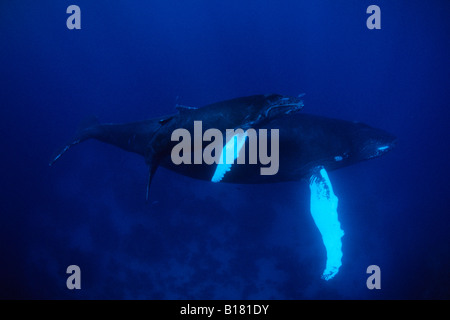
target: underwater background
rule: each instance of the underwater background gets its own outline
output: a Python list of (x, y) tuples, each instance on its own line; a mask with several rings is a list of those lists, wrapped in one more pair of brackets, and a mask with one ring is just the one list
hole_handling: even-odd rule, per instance
[[(299, 1), (145, 1), (103, 0), (39, 1), (0, 1), (0, 128), (1, 132), (0, 271), (0, 297), (4, 299), (450, 299), (449, 118), (450, 84), (450, 1)], [(326, 259), (325, 247), (309, 211), (308, 181), (262, 185), (215, 184), (183, 177), (160, 167), (153, 181), (149, 203), (145, 199), (148, 170), (142, 157), (93, 140), (75, 147), (49, 168), (50, 155), (73, 135), (79, 123), (87, 116), (97, 115), (101, 122), (131, 122), (173, 113), (177, 103), (196, 107), (236, 97), (273, 92), (293, 96), (306, 92), (304, 112), (348, 120), (357, 120), (397, 135), (399, 145), (385, 156), (328, 173), (339, 201), (338, 213), (344, 232), (342, 266), (337, 276), (328, 282), (320, 278)], [(67, 6), (74, 4), (81, 8), (81, 31), (66, 28)], [(381, 8), (381, 30), (368, 30), (366, 7), (374, 4)], [(68, 290), (66, 268), (75, 264), (81, 268), (81, 290)], [(381, 289), (368, 290), (366, 267), (376, 264), (381, 269)]]

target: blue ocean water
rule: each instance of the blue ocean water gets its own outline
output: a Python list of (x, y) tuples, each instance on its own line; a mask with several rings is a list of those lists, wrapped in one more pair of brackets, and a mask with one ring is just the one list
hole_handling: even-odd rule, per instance
[[(450, 3), (446, 1), (198, 1), (34, 1), (1, 1), (0, 6), (0, 128), (1, 132), (0, 297), (14, 299), (450, 299), (449, 212), (449, 147)], [(130, 122), (172, 113), (176, 103), (199, 106), (236, 97), (273, 92), (289, 95), (306, 93), (304, 112), (348, 120), (358, 120), (396, 134), (399, 146), (385, 156), (328, 173), (339, 201), (339, 219), (344, 230), (342, 268), (330, 282), (320, 279), (326, 260), (325, 248), (309, 211), (309, 190), (307, 181), (266, 185), (234, 185), (197, 181), (160, 168), (153, 181), (150, 202), (144, 202), (148, 170), (141, 157), (93, 140), (73, 148), (52, 167), (47, 166), (53, 151), (73, 135), (80, 121), (90, 115), (97, 115), (102, 122)], [(381, 8), (381, 30), (368, 30), (366, 8), (373, 3)], [(81, 290), (68, 290), (66, 285), (68, 265), (78, 265), (81, 270)], [(81, 30), (68, 30), (66, 7), (74, 4), (81, 8)], [(366, 285), (368, 265), (379, 265), (381, 272), (381, 289), (369, 290)]]

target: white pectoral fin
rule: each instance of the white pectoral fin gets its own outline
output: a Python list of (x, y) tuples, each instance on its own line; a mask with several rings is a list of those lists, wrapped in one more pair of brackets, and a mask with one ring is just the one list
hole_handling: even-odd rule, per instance
[(338, 272), (341, 265), (341, 260), (343, 255), (342, 250), (342, 244), (341, 239), (345, 232), (340, 227), (337, 210), (338, 204), (338, 199), (334, 192), (326, 171), (322, 166), (317, 172), (312, 175), (310, 179), (311, 202), (310, 204), (312, 217), (322, 236), (323, 241), (327, 254), (327, 258), (326, 267), (321, 278), (328, 280), (334, 277)]
[(236, 133), (226, 144), (222, 150), (216, 169), (213, 176), (211, 180), (213, 182), (220, 182), (228, 171), (230, 171), (232, 166), (234, 162), (238, 157), (243, 146), (244, 146), (247, 136), (247, 132), (242, 133)]
[(227, 172), (231, 170), (231, 164), (218, 164), (216, 168), (215, 172), (211, 180), (211, 181), (216, 183), (221, 181), (226, 173)]

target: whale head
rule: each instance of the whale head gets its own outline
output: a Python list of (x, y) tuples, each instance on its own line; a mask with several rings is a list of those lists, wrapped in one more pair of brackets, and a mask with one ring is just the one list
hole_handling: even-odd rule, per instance
[(359, 160), (366, 160), (382, 156), (393, 149), (397, 143), (397, 138), (393, 135), (383, 130), (372, 127), (362, 123), (356, 123), (357, 136), (355, 134), (356, 140), (355, 138), (353, 142), (354, 152), (354, 156)]

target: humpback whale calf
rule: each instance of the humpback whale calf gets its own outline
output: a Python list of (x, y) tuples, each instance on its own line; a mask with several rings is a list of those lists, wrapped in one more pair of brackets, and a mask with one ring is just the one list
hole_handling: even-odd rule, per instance
[[(55, 153), (49, 164), (51, 165), (72, 146), (88, 139), (96, 139), (134, 153), (142, 155), (149, 167), (149, 175), (147, 193), (157, 167), (161, 166), (183, 175), (207, 181), (246, 184), (274, 183), (289, 181), (309, 180), (311, 194), (310, 209), (313, 219), (321, 234), (327, 254), (327, 262), (321, 278), (329, 280), (337, 274), (341, 265), (342, 251), (341, 238), (344, 234), (339, 222), (337, 213), (338, 199), (334, 192), (327, 172), (383, 155), (391, 150), (396, 144), (396, 137), (383, 130), (372, 127), (362, 123), (328, 118), (299, 112), (303, 107), (303, 101), (300, 97), (289, 97), (277, 94), (266, 94), (239, 98), (211, 104), (200, 108), (196, 108), (177, 105), (178, 113), (143, 121), (121, 124), (100, 124), (96, 118), (84, 122), (71, 140)], [(201, 121), (204, 129), (214, 128), (224, 133), (227, 129), (266, 129), (268, 144), (272, 146), (273, 132), (277, 132), (276, 140), (279, 153), (279, 169), (275, 175), (261, 175), (261, 164), (239, 163), (228, 164), (224, 170), (220, 164), (194, 163), (175, 163), (171, 157), (171, 151), (178, 142), (172, 140), (172, 133), (177, 129), (182, 128), (193, 134), (195, 121)], [(238, 157), (251, 155), (250, 141), (243, 135), (235, 135), (238, 144), (230, 147), (230, 141), (224, 141), (223, 153), (236, 148)], [(194, 151), (190, 157), (196, 156)]]

